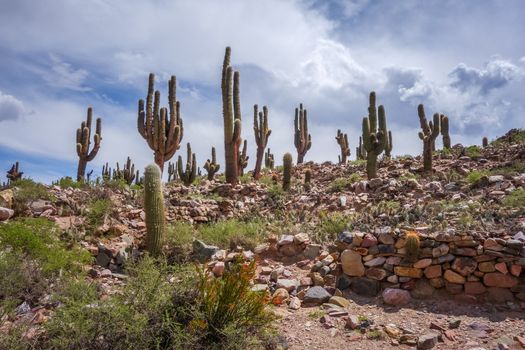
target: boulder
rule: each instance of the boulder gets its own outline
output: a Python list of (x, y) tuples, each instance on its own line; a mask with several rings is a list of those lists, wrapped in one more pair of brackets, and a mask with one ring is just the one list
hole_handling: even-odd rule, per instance
[(356, 252), (352, 250), (347, 249), (342, 252), (340, 258), (343, 272), (349, 276), (357, 276), (357, 277), (365, 275), (365, 268), (362, 262), (361, 255)]
[(383, 300), (386, 304), (397, 306), (404, 305), (410, 302), (411, 300), (411, 296), (409, 292), (405, 290), (401, 289), (393, 288), (388, 288), (384, 290), (382, 294)]

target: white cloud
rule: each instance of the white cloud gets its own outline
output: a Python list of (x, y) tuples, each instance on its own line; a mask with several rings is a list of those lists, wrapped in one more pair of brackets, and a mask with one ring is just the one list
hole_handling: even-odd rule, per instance
[(88, 75), (87, 71), (83, 69), (76, 69), (72, 67), (72, 65), (63, 61), (56, 55), (50, 54), (49, 56), (52, 62), (51, 71), (45, 71), (42, 76), (49, 85), (53, 87), (78, 91), (89, 91), (90, 88), (83, 86), (84, 82)]
[(23, 103), (12, 95), (2, 93), (0, 90), (0, 123), (4, 121), (15, 120), (19, 119), (25, 112), (26, 110)]

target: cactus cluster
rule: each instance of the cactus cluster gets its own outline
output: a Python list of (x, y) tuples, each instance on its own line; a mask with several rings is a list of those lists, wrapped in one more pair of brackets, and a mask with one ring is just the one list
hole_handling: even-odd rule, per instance
[(188, 186), (193, 183), (195, 179), (197, 174), (197, 170), (196, 159), (195, 153), (192, 153), (191, 147), (190, 143), (187, 143), (187, 160), (186, 165), (187, 166), (183, 167), (183, 161), (181, 156), (179, 155), (177, 163), (177, 169), (179, 178), (183, 181), (184, 185)]
[(128, 156), (123, 168), (121, 171), (119, 163), (117, 161), (116, 168), (116, 169), (113, 174), (113, 178), (116, 179), (122, 179), (129, 185), (131, 185), (135, 179), (139, 177), (139, 173), (138, 169), (135, 173), (135, 166), (131, 161), (130, 157)]
[(369, 179), (377, 177), (377, 158), (388, 146), (391, 133), (387, 130), (386, 117), (384, 108), (381, 104), (376, 111), (376, 96), (375, 92), (371, 92), (369, 98), (368, 117), (363, 117), (362, 130), (362, 147), (366, 150), (367, 162), (367, 175)]
[(254, 106), (254, 131), (257, 148), (256, 158), (256, 162), (253, 174), (254, 179), (259, 179), (261, 175), (261, 170), (263, 158), (268, 141), (271, 131), (268, 126), (268, 108), (265, 106), (263, 106), (263, 111), (258, 112), (258, 106), (256, 103)]
[(418, 105), (418, 114), (422, 131), (419, 132), (419, 137), (423, 142), (423, 146), (424, 169), (425, 172), (431, 172), (432, 170), (433, 146), (437, 137), (440, 132), (440, 115), (436, 112), (433, 117), (433, 121), (428, 122), (426, 118), (423, 104)]
[(340, 129), (337, 129), (337, 134), (335, 138), (337, 142), (340, 147), (341, 154), (339, 157), (339, 164), (346, 164), (347, 160), (347, 157), (351, 154), (348, 141), (348, 137), (346, 133), (343, 134)]
[(273, 169), (274, 167), (274, 155), (271, 153), (270, 148), (268, 148), (266, 153), (265, 154), (265, 167), (268, 169)]
[(164, 202), (162, 190), (161, 171), (157, 164), (151, 164), (145, 168), (144, 175), (144, 205), (146, 228), (146, 238), (145, 236), (146, 249), (151, 255), (156, 256), (160, 254), (162, 250), (162, 245), (165, 234), (165, 223)]
[(81, 123), (81, 127), (76, 132), (76, 151), (79, 158), (77, 173), (77, 181), (83, 181), (85, 174), (87, 162), (92, 161), (100, 149), (101, 135), (101, 118), (97, 118), (95, 133), (93, 137), (94, 146), (90, 151), (91, 139), (91, 130), (93, 111), (90, 106), (87, 110), (87, 119)]
[(450, 149), (451, 147), (451, 141), (449, 133), (449, 121), (448, 117), (442, 114), (440, 116), (440, 125), (442, 137), (443, 144), (443, 148), (446, 149)]
[(302, 102), (299, 107), (295, 109), (294, 128), (294, 144), (298, 154), (297, 159), (297, 164), (302, 164), (304, 160), (304, 156), (311, 147), (312, 142), (311, 140), (311, 136), (308, 132), (307, 110), (303, 108)]
[(6, 176), (8, 180), (8, 184), (17, 180), (21, 179), (23, 174), (24, 173), (19, 170), (19, 162), (17, 161), (12, 166), (7, 172), (7, 174)]
[(216, 152), (215, 147), (212, 147), (211, 152), (212, 156), (211, 161), (209, 158), (206, 162), (203, 167), (207, 172), (207, 177), (210, 181), (214, 179), (215, 174), (219, 171), (220, 167), (220, 166), (216, 161)]
[(160, 108), (160, 91), (154, 91), (154, 83), (155, 77), (153, 73), (149, 74), (148, 91), (145, 104), (141, 98), (138, 103), (138, 112), (137, 125), (139, 133), (147, 142), (149, 146), (154, 152), (154, 160), (162, 172), (164, 167), (164, 163), (173, 157), (175, 153), (180, 147), (180, 143), (183, 137), (183, 122), (180, 113), (180, 103), (176, 99), (176, 77), (172, 76), (168, 84), (168, 96), (169, 114), (167, 108)]
[(363, 146), (362, 141), (362, 136), (360, 136), (359, 139), (359, 144), (357, 148), (356, 146), (356, 159), (359, 160), (366, 160), (367, 156), (366, 154), (366, 150)]
[(221, 89), (222, 95), (224, 134), (225, 156), (225, 173), (226, 181), (233, 185), (237, 184), (240, 171), (238, 170), (239, 160), (239, 149), (242, 142), (241, 137), (241, 120), (240, 99), (239, 95), (240, 91), (240, 75), (238, 71), (234, 71), (230, 64), (231, 48), (226, 47), (222, 71)]
[(283, 181), (282, 186), (283, 190), (287, 191), (290, 189), (291, 183), (291, 175), (292, 171), (293, 163), (292, 155), (289, 153), (285, 153), (283, 157)]

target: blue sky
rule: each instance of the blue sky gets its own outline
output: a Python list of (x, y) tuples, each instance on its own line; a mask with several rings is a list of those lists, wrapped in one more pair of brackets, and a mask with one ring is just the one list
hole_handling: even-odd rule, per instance
[(241, 98), (243, 117), (243, 137), (247, 139), (252, 169), (255, 151), (252, 123), (253, 104), (268, 105), (271, 134), (269, 144), (277, 159), (293, 148), (293, 110), (301, 101), (308, 110), (313, 142), (307, 160), (337, 160), (338, 149), (334, 137), (338, 128), (348, 133), (353, 153), (360, 132), (361, 118), (366, 115), (369, 90), (376, 90), (379, 103), (385, 105), (389, 125), (394, 137), (394, 154), (418, 154), (423, 146), (418, 138), (417, 104), (424, 103), (428, 114), (439, 112), (450, 116), (452, 143), (480, 144), (482, 136), (495, 137), (514, 127), (524, 127), (525, 57), (525, 3), (521, 1), (460, 1), (272, 0), (258, 1), (224, 0), (182, 1), (94, 0), (0, 1), (0, 170), (5, 171), (18, 159), (27, 176), (47, 182), (65, 175), (75, 176), (76, 167), (75, 132), (84, 118), (88, 106), (93, 106), (95, 115), (103, 118), (103, 138), (100, 152), (88, 168), (99, 172), (103, 163), (123, 162), (129, 155), (140, 169), (153, 160), (151, 152), (136, 130), (136, 107), (138, 99), (145, 98), (148, 72), (157, 74), (156, 87), (161, 90), (163, 105), (167, 104), (166, 89), (168, 77), (174, 73), (178, 79), (178, 93), (186, 132), (180, 154), (184, 154), (185, 143), (190, 141), (201, 166), (209, 156), (211, 147), (216, 146), (219, 160), (223, 160), (220, 73), (225, 46), (232, 46), (232, 64), (241, 72)]

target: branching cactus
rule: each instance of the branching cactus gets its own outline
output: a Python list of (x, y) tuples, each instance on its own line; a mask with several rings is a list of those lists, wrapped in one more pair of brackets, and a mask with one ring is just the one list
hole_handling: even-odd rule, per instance
[(366, 153), (366, 151), (362, 144), (362, 136), (360, 136), (359, 139), (359, 144), (357, 148), (356, 146), (356, 159), (359, 160), (364, 160), (367, 158)]
[(265, 154), (265, 167), (269, 169), (273, 169), (274, 167), (274, 155), (270, 152), (270, 148), (268, 148), (266, 153)]
[(212, 147), (211, 151), (212, 157), (210, 162), (210, 159), (207, 160), (203, 167), (207, 172), (207, 177), (210, 181), (214, 179), (215, 174), (219, 171), (220, 167), (220, 166), (216, 161), (216, 152), (215, 147)]
[(124, 179), (127, 184), (130, 185), (132, 184), (136, 176), (134, 168), (135, 169), (134, 163), (133, 165), (129, 156), (128, 156), (125, 164), (123, 169), (121, 170), (120, 171), (119, 163), (117, 163), (117, 169), (114, 178), (117, 178)]
[(283, 190), (287, 191), (290, 189), (291, 183), (291, 176), (293, 164), (292, 156), (290, 153), (286, 153), (283, 157), (283, 182), (282, 186)]
[(343, 134), (339, 128), (337, 131), (337, 135), (335, 138), (337, 142), (340, 147), (341, 154), (339, 157), (339, 163), (342, 164), (346, 164), (347, 160), (347, 157), (351, 154), (349, 146), (347, 134)]
[(450, 149), (451, 147), (451, 141), (449, 133), (449, 120), (447, 116), (441, 114), (440, 117), (441, 135), (442, 133), (443, 148), (446, 149)]
[(20, 172), (19, 167), (19, 163), (18, 161), (14, 164), (13, 164), (11, 168), (7, 171), (7, 175), (5, 176), (9, 179), (8, 184), (22, 178), (23, 172)]
[(222, 70), (222, 79), (221, 83), (223, 110), (224, 134), (225, 156), (225, 173), (226, 181), (233, 185), (237, 184), (240, 172), (238, 168), (239, 162), (239, 149), (242, 142), (241, 137), (241, 120), (240, 99), (239, 95), (240, 89), (240, 78), (238, 70), (234, 72), (230, 64), (231, 49), (228, 46), (225, 51), (225, 55)]
[(192, 153), (190, 143), (187, 143), (187, 161), (184, 169), (182, 158), (179, 154), (177, 165), (178, 174), (180, 179), (183, 181), (184, 185), (188, 186), (192, 184), (196, 177), (197, 173), (196, 157), (194, 153)]
[(108, 181), (111, 180), (112, 170), (109, 166), (107, 162), (106, 163), (102, 168), (102, 177), (104, 181)]
[(247, 154), (247, 140), (244, 140), (243, 145), (242, 152), (239, 153), (238, 160), (238, 166), (239, 176), (243, 176), (244, 174), (244, 169), (247, 167), (248, 163), (249, 157)]
[(363, 118), (362, 129), (362, 137), (363, 147), (366, 151), (367, 157), (367, 175), (369, 179), (377, 177), (377, 157), (384, 151), (387, 144), (388, 134), (385, 111), (383, 106), (381, 104), (376, 111), (376, 97), (375, 92), (371, 92), (369, 97), (370, 103), (368, 110), (368, 117)]
[(81, 127), (76, 132), (76, 149), (79, 159), (77, 173), (77, 181), (83, 181), (85, 174), (87, 163), (95, 158), (100, 148), (101, 136), (101, 119), (97, 117), (96, 124), (96, 129), (93, 137), (94, 147), (90, 150), (91, 141), (90, 139), (92, 131), (91, 128), (92, 123), (93, 111), (90, 106), (87, 111), (87, 119), (81, 123)]
[(295, 109), (294, 128), (294, 144), (298, 154), (297, 164), (302, 164), (304, 160), (304, 156), (311, 147), (311, 136), (308, 132), (307, 110), (303, 109), (303, 105), (301, 103), (299, 107)]
[(168, 182), (171, 182), (176, 180), (177, 178), (177, 172), (176, 168), (175, 163), (172, 162), (168, 162)]
[(482, 146), (485, 147), (483, 148), (488, 147), (489, 141), (488, 143), (488, 139), (487, 137), (483, 137), (482, 142)]
[(254, 131), (256, 143), (257, 145), (256, 162), (253, 174), (254, 179), (259, 179), (261, 175), (261, 170), (264, 153), (266, 148), (271, 131), (268, 127), (268, 110), (266, 106), (263, 106), (263, 111), (258, 113), (258, 108), (257, 103), (254, 107)]
[(146, 238), (145, 236), (146, 249), (151, 255), (156, 256), (161, 253), (163, 241), (165, 234), (165, 223), (164, 202), (162, 190), (161, 173), (160, 168), (155, 164), (151, 164), (145, 168), (144, 177), (144, 206), (146, 226)]
[(433, 153), (432, 148), (435, 141), (440, 132), (440, 116), (436, 113), (433, 117), (433, 121), (427, 122), (426, 118), (423, 104), (418, 105), (418, 115), (420, 120), (420, 124), (422, 131), (419, 132), (419, 137), (423, 142), (424, 172), (432, 172), (432, 161)]
[(139, 100), (138, 109), (137, 127), (140, 134), (147, 142), (149, 146), (154, 152), (154, 161), (158, 165), (162, 172), (166, 161), (170, 160), (180, 147), (180, 143), (183, 137), (183, 123), (180, 112), (180, 103), (176, 99), (176, 77), (172, 76), (168, 84), (168, 96), (169, 114), (167, 108), (160, 108), (160, 91), (154, 91), (154, 82), (155, 78), (154, 74), (149, 74), (148, 91), (145, 105), (143, 99)]

